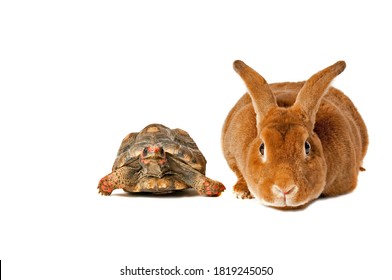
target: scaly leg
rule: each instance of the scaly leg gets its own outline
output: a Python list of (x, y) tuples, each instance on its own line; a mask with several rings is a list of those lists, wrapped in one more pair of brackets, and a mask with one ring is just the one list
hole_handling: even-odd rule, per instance
[(137, 184), (138, 180), (138, 172), (133, 168), (129, 166), (122, 166), (106, 176), (101, 179), (98, 186), (99, 193), (103, 195), (110, 195), (114, 189), (130, 189)]
[(202, 195), (213, 196), (219, 196), (225, 189), (224, 185), (218, 181), (212, 180), (185, 163), (171, 156), (168, 156), (169, 164), (174, 172), (181, 175), (177, 175), (177, 178), (185, 183), (189, 186), (193, 187), (198, 193)]

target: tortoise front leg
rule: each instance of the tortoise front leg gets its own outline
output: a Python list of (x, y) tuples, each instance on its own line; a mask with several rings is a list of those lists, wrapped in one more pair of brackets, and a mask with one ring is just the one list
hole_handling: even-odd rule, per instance
[(219, 196), (225, 189), (224, 185), (218, 181), (212, 180), (190, 166), (179, 160), (171, 156), (167, 156), (170, 165), (172, 169), (176, 174), (177, 178), (185, 183), (189, 186), (194, 188), (198, 193), (202, 195), (213, 196)]
[(130, 189), (137, 184), (139, 177), (139, 173), (140, 167), (137, 163), (136, 159), (128, 165), (123, 166), (115, 170), (111, 173), (101, 179), (98, 185), (99, 194), (100, 193), (103, 195), (110, 195), (114, 189)]

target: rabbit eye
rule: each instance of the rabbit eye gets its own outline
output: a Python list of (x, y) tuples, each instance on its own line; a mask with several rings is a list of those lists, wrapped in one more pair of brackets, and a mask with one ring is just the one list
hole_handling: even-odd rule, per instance
[(259, 150), (262, 156), (264, 156), (265, 148), (265, 147), (264, 143), (262, 143), (259, 148)]
[(309, 142), (307, 141), (305, 141), (305, 143), (304, 148), (305, 146), (305, 152), (307, 156), (309, 154), (311, 150), (311, 146)]

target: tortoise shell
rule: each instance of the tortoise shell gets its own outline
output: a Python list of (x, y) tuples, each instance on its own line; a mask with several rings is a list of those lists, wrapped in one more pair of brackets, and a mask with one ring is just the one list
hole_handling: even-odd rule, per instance
[(100, 193), (104, 195), (110, 195), (113, 190), (120, 188), (127, 192), (137, 192), (168, 193), (173, 191), (194, 188), (201, 194), (212, 196), (217, 196), (225, 189), (222, 183), (213, 180), (205, 176), (206, 168), (206, 160), (194, 141), (187, 132), (181, 129), (172, 129), (160, 124), (150, 124), (138, 133), (130, 133), (123, 140), (112, 168), (112, 173), (101, 179), (98, 188)]

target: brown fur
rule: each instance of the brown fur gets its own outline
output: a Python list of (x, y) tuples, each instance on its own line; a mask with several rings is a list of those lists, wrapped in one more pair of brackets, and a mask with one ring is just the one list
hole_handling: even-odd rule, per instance
[[(337, 89), (330, 86), (331, 81), (345, 69), (345, 63), (341, 61), (317, 73), (305, 82), (268, 84), (257, 72), (241, 61), (235, 61), (234, 68), (244, 81), (248, 89), (248, 94), (243, 95), (228, 115), (222, 130), (222, 146), (224, 155), (230, 167), (239, 178), (233, 189), (239, 198), (259, 198), (264, 204), (276, 207), (297, 207), (308, 203), (321, 195), (334, 196), (348, 193), (356, 187), (358, 174), (368, 146), (367, 129), (360, 115), (350, 99)], [(305, 148), (306, 140), (310, 145), (310, 152), (306, 155)], [(264, 142), (265, 153), (262, 157), (259, 149)]]

